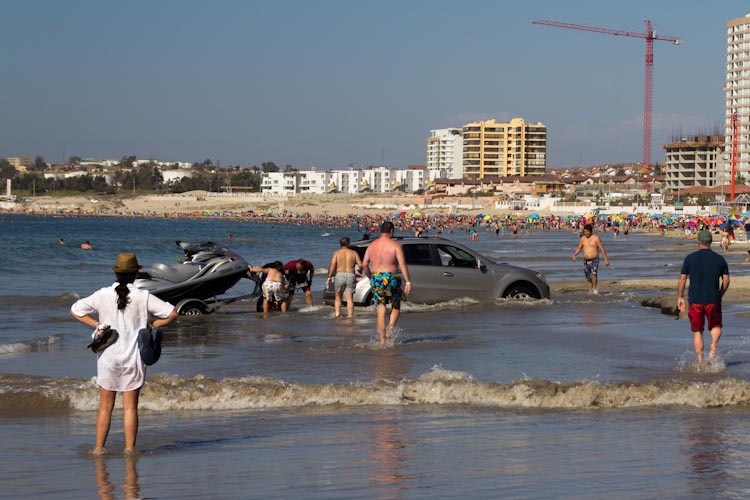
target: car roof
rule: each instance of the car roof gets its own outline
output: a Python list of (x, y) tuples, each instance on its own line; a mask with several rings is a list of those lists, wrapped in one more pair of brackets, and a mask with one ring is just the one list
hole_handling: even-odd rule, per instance
[[(437, 242), (452, 243), (461, 245), (461, 243), (448, 239), (440, 237), (420, 236), (421, 237), (405, 236), (393, 236), (392, 238), (394, 241), (410, 243), (419, 242), (426, 242), (430, 243)], [(350, 246), (367, 246), (378, 238), (372, 238), (374, 239), (360, 240), (354, 241), (350, 243)]]

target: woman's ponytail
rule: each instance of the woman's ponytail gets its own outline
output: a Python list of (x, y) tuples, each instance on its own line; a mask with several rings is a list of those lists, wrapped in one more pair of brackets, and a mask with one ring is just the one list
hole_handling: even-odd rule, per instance
[(129, 289), (127, 285), (134, 282), (137, 273), (116, 273), (118, 284), (115, 290), (118, 296), (117, 300), (118, 310), (124, 310), (130, 301), (129, 294)]

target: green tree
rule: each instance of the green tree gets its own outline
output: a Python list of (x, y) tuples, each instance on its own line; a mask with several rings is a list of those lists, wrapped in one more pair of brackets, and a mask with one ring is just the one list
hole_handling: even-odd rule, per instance
[(232, 186), (239, 186), (252, 188), (253, 191), (260, 191), (260, 187), (262, 176), (259, 172), (255, 172), (249, 169), (241, 169), (240, 171), (229, 176), (229, 181)]
[(0, 178), (13, 178), (16, 176), (17, 172), (16, 168), (12, 165), (5, 159), (0, 159)]
[(29, 170), (39, 172), (43, 172), (47, 167), (46, 162), (45, 162), (43, 157), (41, 156), (36, 156), (33, 163), (30, 167)]
[(132, 169), (137, 159), (136, 156), (124, 156), (120, 162), (120, 164), (121, 168)]
[(80, 165), (82, 158), (78, 156), (70, 156), (68, 162), (72, 165)]
[(280, 172), (279, 171), (279, 169), (274, 162), (270, 161), (269, 161), (262, 163), (262, 169), (264, 173)]

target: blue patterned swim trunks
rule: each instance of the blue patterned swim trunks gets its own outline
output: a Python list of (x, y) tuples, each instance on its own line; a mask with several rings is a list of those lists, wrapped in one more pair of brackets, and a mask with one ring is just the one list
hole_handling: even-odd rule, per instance
[(373, 273), (370, 279), (371, 288), (373, 292), (373, 301), (375, 305), (386, 305), (391, 303), (394, 308), (399, 308), (402, 294), (401, 283), (401, 279), (398, 274), (387, 272)]

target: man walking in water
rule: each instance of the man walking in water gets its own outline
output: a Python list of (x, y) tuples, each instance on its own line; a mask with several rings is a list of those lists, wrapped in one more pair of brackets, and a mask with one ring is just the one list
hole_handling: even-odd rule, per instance
[(329, 268), (327, 282), (327, 286), (333, 279), (334, 283), (334, 309), (336, 318), (340, 317), (342, 300), (342, 292), (347, 303), (347, 316), (352, 319), (354, 311), (353, 293), (355, 285), (355, 265), (362, 268), (362, 261), (357, 252), (349, 248), (350, 240), (347, 236), (340, 239), (340, 249), (334, 252), (332, 258)]
[[(402, 275), (405, 281), (403, 291), (408, 296), (411, 291), (411, 284), (408, 270), (401, 245), (392, 239), (394, 234), (394, 226), (392, 222), (386, 221), (381, 224), (381, 236), (370, 244), (367, 249), (362, 264), (363, 271), (370, 279), (374, 302), (377, 308), (377, 326), (381, 344), (385, 344), (385, 338), (392, 338), (392, 331), (399, 318), (402, 292)], [(387, 306), (390, 302), (392, 306), (388, 326), (386, 329), (386, 318)], [(400, 270), (401, 275), (396, 271)]]
[(694, 334), (693, 342), (699, 365), (703, 362), (703, 342), (704, 318), (707, 319), (708, 326), (712, 340), (710, 347), (709, 359), (713, 359), (722, 333), (722, 320), (721, 301), (729, 286), (730, 280), (727, 262), (724, 257), (711, 250), (712, 236), (711, 231), (700, 231), (697, 238), (699, 250), (688, 255), (684, 260), (678, 284), (678, 298), (677, 305), (679, 310), (684, 311), (686, 307), (684, 296), (685, 285), (689, 276), (690, 281), (688, 296), (689, 307), (688, 314), (692, 330)]
[(591, 224), (586, 224), (583, 229), (583, 233), (578, 246), (572, 257), (573, 261), (577, 261), (576, 256), (583, 250), (584, 264), (584, 273), (589, 286), (589, 293), (598, 294), (598, 278), (599, 252), (601, 252), (604, 258), (605, 266), (609, 266), (609, 262), (608, 257), (600, 238), (593, 234), (593, 228)]

